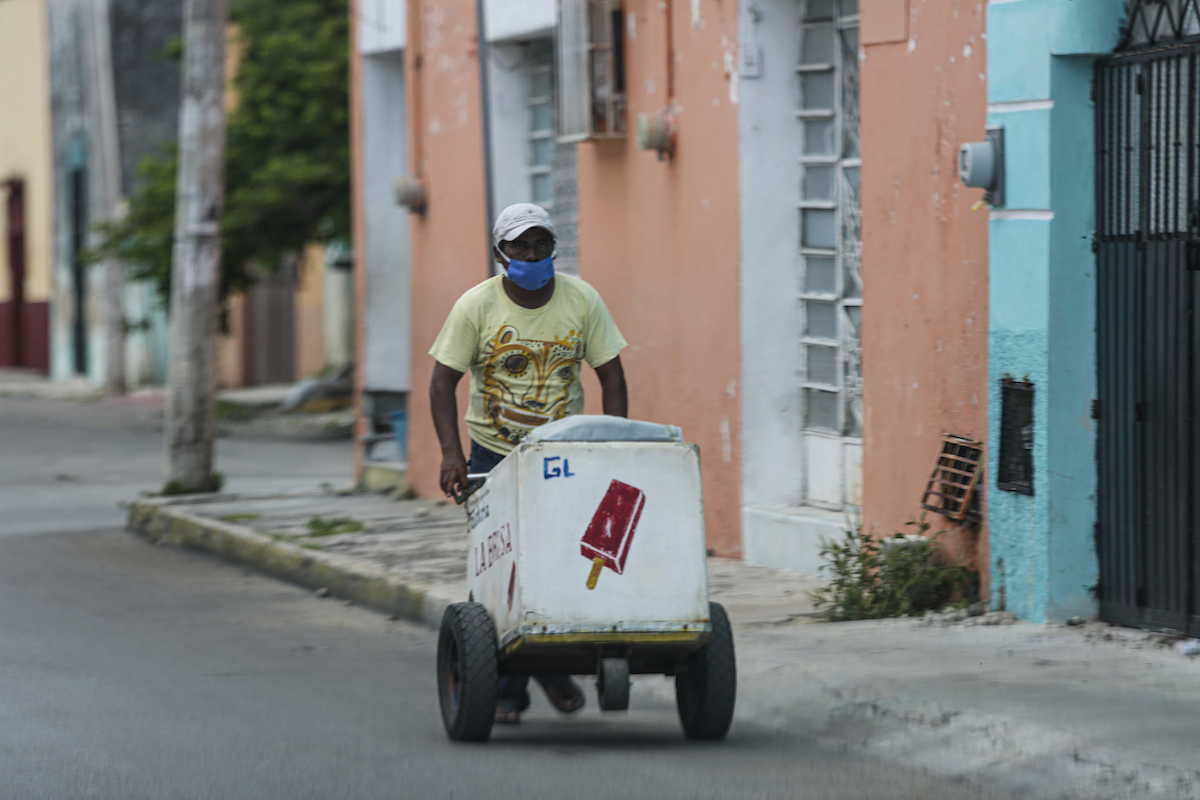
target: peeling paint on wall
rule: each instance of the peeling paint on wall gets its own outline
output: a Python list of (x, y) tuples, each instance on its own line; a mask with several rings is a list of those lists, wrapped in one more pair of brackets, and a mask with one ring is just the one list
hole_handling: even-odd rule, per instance
[[(874, 376), (865, 386), (863, 522), (883, 530), (894, 529), (914, 514), (923, 486), (924, 461), (931, 456), (943, 430), (983, 439), (986, 432), (986, 343), (983, 326), (963, 326), (963, 318), (987, 319), (986, 214), (970, 214), (971, 197), (957, 187), (956, 148), (984, 123), (986, 104), (984, 85), (974, 79), (982, 64), (967, 64), (967, 58), (983, 59), (978, 43), (984, 24), (982, 8), (974, 13), (975, 0), (894, 0), (894, 4), (864, 4), (864, 16), (876, 15), (863, 41), (866, 58), (861, 69), (863, 123), (862, 172), (864, 295), (900, 298), (899, 304), (869, 304), (870, 323), (863, 326), (863, 369)], [(946, 541), (976, 567), (988, 566), (987, 531), (976, 534), (953, 529)], [(904, 347), (888, 339), (886, 331), (904, 330)], [(884, 16), (902, 7), (909, 13)], [(913, 463), (911, 471), (896, 467)]]
[(729, 82), (729, 102), (735, 106), (739, 100), (739, 82), (740, 76), (737, 66), (737, 59), (736, 46), (726, 37), (722, 37), (722, 46), (724, 50), (724, 69), (726, 78)]

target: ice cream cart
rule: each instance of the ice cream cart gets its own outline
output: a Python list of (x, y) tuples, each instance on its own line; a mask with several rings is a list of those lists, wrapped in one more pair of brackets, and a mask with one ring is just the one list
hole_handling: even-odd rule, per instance
[(494, 720), (499, 675), (595, 674), (601, 711), (627, 710), (631, 674), (674, 675), (679, 717), (687, 737), (723, 738), (732, 722), (736, 691), (735, 648), (727, 616), (720, 604), (709, 603), (699, 453), (697, 446), (682, 442), (677, 429), (610, 418), (575, 418), (547, 425), (507, 456), (466, 500), (469, 531), (468, 571), (469, 601), (447, 607), (439, 636), (437, 667), (440, 703), (447, 734), (454, 740), (486, 740)]

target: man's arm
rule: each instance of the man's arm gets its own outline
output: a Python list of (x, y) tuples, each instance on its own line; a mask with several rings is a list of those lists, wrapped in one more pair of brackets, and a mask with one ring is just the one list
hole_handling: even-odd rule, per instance
[(594, 369), (601, 383), (603, 414), (622, 417), (628, 417), (628, 406), (627, 389), (622, 365), (619, 356)]
[(440, 487), (447, 496), (467, 491), (468, 464), (464, 456), (458, 426), (456, 387), (464, 374), (436, 361), (432, 375), (430, 387), (431, 410), (435, 429), (442, 452), (442, 461), (440, 471)]

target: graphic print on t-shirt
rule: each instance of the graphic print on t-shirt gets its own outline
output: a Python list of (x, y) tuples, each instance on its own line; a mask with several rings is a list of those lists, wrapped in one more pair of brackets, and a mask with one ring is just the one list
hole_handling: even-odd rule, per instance
[(567, 416), (571, 386), (577, 381), (584, 350), (578, 331), (571, 330), (565, 338), (548, 341), (521, 338), (517, 327), (505, 324), (489, 339), (483, 355), (483, 387), (484, 411), (497, 438), (514, 445), (520, 442), (529, 431), (544, 424)]

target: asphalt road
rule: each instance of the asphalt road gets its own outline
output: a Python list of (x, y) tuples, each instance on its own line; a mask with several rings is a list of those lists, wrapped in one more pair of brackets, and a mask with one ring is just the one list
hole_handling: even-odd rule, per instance
[[(118, 500), (158, 481), (159, 440), (100, 406), (67, 406), (67, 420), (54, 405), (0, 402), (0, 799), (262, 798), (812, 798), (997, 798), (949, 780), (868, 761), (802, 735), (782, 733), (739, 719), (726, 743), (695, 744), (682, 739), (673, 707), (644, 680), (635, 685), (630, 713), (600, 716), (590, 695), (588, 708), (573, 717), (560, 717), (539, 695), (522, 725), (498, 730), (486, 746), (447, 742), (438, 715), (434, 677), (435, 634), (194, 554), (137, 540), (113, 524)], [(224, 442), (224, 467), (235, 481), (314, 481), (348, 474), (348, 445), (289, 442)]]

